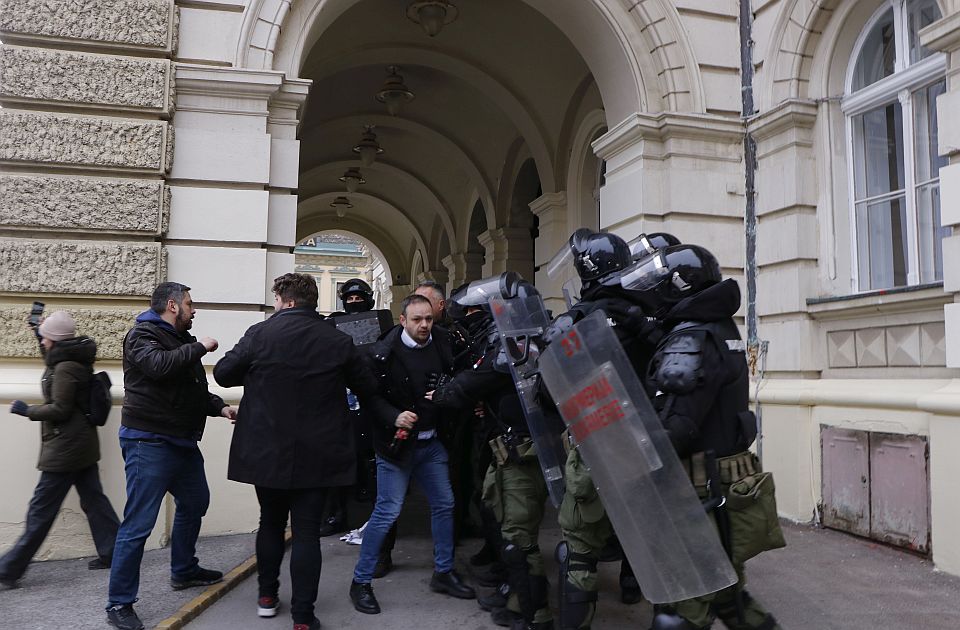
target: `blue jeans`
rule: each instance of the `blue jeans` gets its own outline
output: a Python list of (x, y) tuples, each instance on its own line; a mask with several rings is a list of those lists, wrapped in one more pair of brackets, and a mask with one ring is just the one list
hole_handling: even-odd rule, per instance
[(208, 507), (210, 495), (205, 475), (203, 458), (199, 448), (184, 448), (160, 440), (120, 438), (125, 465), (127, 500), (124, 510), (124, 517), (117, 534), (109, 583), (108, 606), (130, 604), (137, 600), (141, 563), (145, 543), (154, 528), (164, 496), (168, 492), (174, 497), (176, 508), (170, 541), (171, 557), (171, 578), (177, 580), (189, 580), (198, 569), (195, 548), (202, 520)]
[(402, 466), (395, 465), (377, 456), (377, 500), (372, 514), (364, 531), (360, 554), (354, 573), (354, 580), (359, 583), (370, 583), (384, 538), (400, 513), (411, 476), (417, 481), (426, 494), (431, 510), (431, 526), (434, 545), (435, 572), (448, 573), (454, 566), (453, 516), (454, 499), (449, 479), (447, 452), (439, 441), (434, 438), (413, 446), (413, 456)]

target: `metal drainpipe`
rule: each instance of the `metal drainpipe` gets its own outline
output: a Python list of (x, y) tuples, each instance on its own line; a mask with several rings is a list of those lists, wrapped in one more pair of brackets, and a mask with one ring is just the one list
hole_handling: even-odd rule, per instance
[[(739, 21), (740, 43), (742, 119), (745, 126), (743, 144), (745, 176), (745, 269), (747, 296), (746, 326), (747, 330), (747, 356), (752, 374), (756, 375), (760, 367), (760, 379), (762, 380), (766, 349), (766, 343), (759, 340), (756, 307), (757, 285), (757, 272), (756, 251), (757, 225), (755, 180), (757, 168), (757, 150), (756, 143), (748, 128), (749, 121), (755, 113), (753, 91), (754, 67), (752, 57), (753, 45), (751, 0), (739, 0)], [(755, 402), (757, 421), (757, 452), (762, 462), (762, 417), (758, 394)], [(756, 384), (759, 392), (760, 381)]]

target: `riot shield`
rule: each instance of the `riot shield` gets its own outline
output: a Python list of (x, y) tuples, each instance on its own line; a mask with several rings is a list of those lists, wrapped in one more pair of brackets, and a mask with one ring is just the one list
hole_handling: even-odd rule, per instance
[(645, 597), (653, 603), (674, 602), (711, 593), (736, 583), (737, 577), (722, 546), (716, 528), (712, 524), (613, 330), (609, 326), (603, 313), (598, 311), (583, 319), (562, 337), (554, 341), (540, 357), (540, 370), (544, 380), (574, 438)]
[(375, 342), (382, 333), (390, 329), (393, 325), (393, 320), (391, 312), (387, 310), (372, 310), (367, 312), (330, 316), (331, 320), (339, 331), (349, 334), (353, 339), (355, 345), (360, 346)]
[(553, 506), (559, 507), (564, 494), (564, 481), (563, 474), (566, 455), (562, 443), (562, 428), (557, 421), (551, 422), (537, 401), (539, 344), (544, 330), (551, 322), (539, 294), (528, 297), (517, 297), (508, 299), (490, 298), (491, 311), (504, 347), (510, 360), (510, 369), (544, 476)]

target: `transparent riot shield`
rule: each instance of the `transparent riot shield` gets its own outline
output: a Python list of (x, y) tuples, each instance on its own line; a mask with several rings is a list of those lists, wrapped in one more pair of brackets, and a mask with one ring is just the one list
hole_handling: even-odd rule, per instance
[(596, 312), (576, 324), (568, 333), (553, 342), (540, 357), (540, 372), (574, 438), (645, 597), (653, 603), (674, 602), (715, 592), (735, 583), (737, 579), (712, 522), (705, 511), (627, 357), (602, 312)]
[(517, 297), (508, 299), (492, 298), (489, 303), (504, 347), (510, 360), (510, 369), (544, 476), (553, 506), (559, 507), (564, 494), (564, 481), (563, 474), (566, 457), (562, 442), (562, 426), (557, 419), (551, 423), (537, 400), (539, 344), (544, 330), (551, 322), (539, 294), (528, 297)]

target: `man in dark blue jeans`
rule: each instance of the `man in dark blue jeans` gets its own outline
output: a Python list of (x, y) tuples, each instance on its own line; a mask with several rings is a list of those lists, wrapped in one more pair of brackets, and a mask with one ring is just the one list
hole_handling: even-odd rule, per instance
[(425, 492), (431, 509), (431, 525), (434, 544), (434, 571), (430, 584), (431, 590), (464, 599), (475, 598), (474, 590), (462, 582), (454, 569), (453, 513), (454, 499), (449, 478), (447, 453), (437, 437), (437, 425), (442, 421), (440, 409), (424, 397), (445, 375), (449, 375), (453, 365), (452, 352), (445, 336), (432, 337), (433, 309), (428, 298), (414, 294), (403, 300), (399, 326), (391, 330), (371, 349), (381, 396), (373, 400), (374, 430), (374, 445), (377, 456), (377, 498), (375, 507), (364, 532), (360, 553), (350, 590), (350, 597), (356, 610), (369, 614), (379, 614), (380, 607), (373, 593), (371, 583), (384, 537), (399, 515), (410, 479), (414, 477)]
[(187, 286), (166, 281), (153, 291), (150, 309), (138, 316), (137, 323), (126, 335), (123, 350), (124, 386), (125, 391), (119, 437), (125, 464), (127, 499), (113, 554), (107, 609), (107, 622), (121, 630), (140, 630), (144, 626), (131, 605), (137, 600), (140, 568), (145, 543), (155, 525), (164, 496), (168, 492), (175, 498), (176, 510), (170, 539), (171, 555), (171, 587), (176, 590), (220, 582), (222, 572), (201, 568), (194, 554), (202, 519), (209, 504), (209, 491), (205, 476), (203, 458), (198, 446), (207, 416), (221, 416), (234, 420), (237, 412), (217, 396), (209, 393), (201, 356), (216, 349), (219, 342), (211, 338), (196, 339), (188, 333), (195, 313)]

